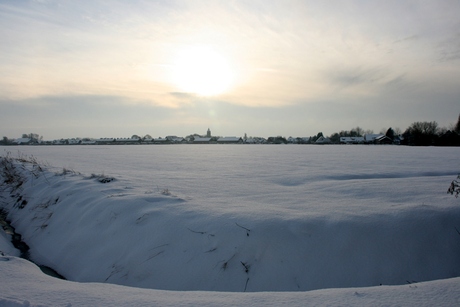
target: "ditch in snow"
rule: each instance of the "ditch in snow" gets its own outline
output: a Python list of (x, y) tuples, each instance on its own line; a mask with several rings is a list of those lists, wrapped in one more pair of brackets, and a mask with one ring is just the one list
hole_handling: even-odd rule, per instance
[(42, 272), (50, 276), (65, 280), (65, 278), (53, 269), (47, 266), (41, 265), (36, 263), (30, 259), (29, 247), (26, 243), (22, 241), (22, 236), (16, 232), (14, 227), (10, 223), (7, 219), (7, 213), (4, 209), (0, 208), (0, 225), (3, 229), (7, 235), (11, 236), (11, 241), (14, 247), (19, 250), (20, 254), (20, 258), (22, 258), (31, 262), (32, 262), (38, 266)]

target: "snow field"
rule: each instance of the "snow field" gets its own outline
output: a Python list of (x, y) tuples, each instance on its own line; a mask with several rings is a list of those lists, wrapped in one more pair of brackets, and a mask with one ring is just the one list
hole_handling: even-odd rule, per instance
[[(336, 299), (347, 304), (383, 299), (383, 303), (399, 298), (392, 293), (400, 291), (406, 302), (416, 305), (420, 294), (408, 295), (424, 281), (446, 279), (438, 282), (425, 283), (437, 291), (435, 297), (440, 299), (445, 288), (451, 289), (444, 299), (447, 303), (459, 300), (456, 279), (448, 279), (460, 275), (460, 237), (455, 229), (460, 229), (460, 207), (458, 200), (444, 193), (455, 174), (451, 170), (459, 151), (450, 149), (432, 151), (428, 148), (406, 153), (407, 148), (362, 149), (371, 152), (381, 163), (365, 160), (356, 149), (347, 146), (312, 149), (317, 156), (329, 157), (328, 167), (307, 163), (299, 155), (297, 146), (274, 147), (275, 153), (267, 154), (261, 147), (249, 148), (257, 156), (263, 156), (263, 163), (258, 159), (244, 160), (248, 149), (232, 146), (226, 147), (231, 151), (224, 163), (216, 156), (222, 148), (216, 149), (204, 164), (217, 166), (217, 170), (204, 168), (194, 145), (189, 153), (196, 164), (163, 161), (171, 158), (174, 147), (165, 148), (152, 165), (143, 163), (150, 172), (136, 172), (137, 159), (121, 167), (118, 162), (115, 173), (104, 172), (117, 180), (101, 184), (96, 178), (72, 173), (57, 175), (58, 169), (49, 166), (38, 176), (30, 175), (31, 165), (21, 170), (27, 181), (18, 191), (2, 190), (2, 206), (9, 211), (9, 219), (28, 244), (34, 262), (52, 267), (71, 281), (109, 283), (164, 290), (185, 290), (247, 292), (268, 291), (310, 291), (298, 293), (237, 295), (220, 293), (218, 298), (206, 292), (174, 292), (174, 296), (195, 302), (202, 295), (204, 305), (221, 300), (223, 305), (234, 305), (233, 298), (253, 303), (273, 300), (273, 306), (284, 300), (296, 306), (297, 299), (321, 297), (329, 293), (331, 303)], [(389, 167), (386, 159), (389, 149), (401, 157)], [(11, 258), (0, 265), (25, 266), (19, 259)], [(25, 291), (31, 295), (45, 291), (46, 285), (35, 286), (35, 290)], [(277, 156), (283, 147), (288, 161), (280, 160)], [(70, 288), (67, 282), (53, 280), (52, 284), (65, 283), (58, 287)], [(88, 290), (85, 285), (72, 283), (72, 288)], [(342, 287), (350, 289), (312, 291), (308, 290)], [(154, 291), (162, 301), (168, 292)], [(20, 270), (8, 278), (20, 280)], [(89, 166), (98, 172), (99, 160)], [(341, 155), (347, 166), (339, 169)], [(96, 288), (105, 293), (106, 286), (98, 284)], [(362, 161), (358, 162), (350, 158), (351, 153)], [(19, 205), (24, 200), (28, 202), (22, 210)], [(411, 164), (412, 158), (419, 164), (416, 168)], [(81, 290), (71, 290), (71, 297)], [(2, 252), (8, 243), (1, 242)], [(351, 289), (378, 285), (374, 288)], [(176, 185), (168, 182), (176, 177)], [(385, 285), (406, 285), (391, 288)], [(135, 299), (127, 293), (126, 299)], [(442, 159), (431, 158), (440, 154)], [(260, 168), (268, 164), (274, 167)], [(362, 290), (370, 295), (361, 295)]]
[(103, 283), (80, 283), (60, 280), (43, 274), (35, 265), (23, 259), (8, 256), (0, 258), (0, 265), (2, 288), (0, 295), (0, 305), (5, 307), (32, 306), (124, 306), (132, 305), (139, 306), (277, 306), (287, 305), (292, 306), (393, 306), (397, 305), (412, 306), (457, 306), (460, 300), (460, 293), (459, 278), (442, 280), (397, 286), (384, 286), (364, 288), (327, 289), (303, 292), (259, 292), (245, 293), (223, 292), (183, 291), (169, 291), (135, 288)]

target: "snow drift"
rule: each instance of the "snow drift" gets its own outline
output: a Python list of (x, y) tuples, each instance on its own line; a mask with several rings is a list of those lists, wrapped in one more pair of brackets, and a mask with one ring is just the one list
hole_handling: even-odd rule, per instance
[[(272, 185), (255, 195), (242, 188), (239, 195), (230, 181), (219, 186), (224, 192), (209, 193), (209, 197), (188, 192), (183, 194), (165, 189), (146, 189), (132, 185), (133, 179), (100, 180), (107, 176), (86, 176), (70, 171), (56, 171), (38, 164), (11, 160), (14, 169), (23, 180), (20, 185), (2, 185), (2, 205), (9, 213), (9, 219), (31, 248), (30, 255), (35, 262), (51, 267), (70, 280), (82, 282), (102, 282), (146, 288), (170, 290), (255, 291), (301, 291), (326, 288), (395, 285), (460, 276), (460, 237), (456, 230), (460, 225), (460, 206), (443, 194), (453, 174), (443, 170), (409, 170), (384, 172), (380, 169), (346, 176), (340, 173), (328, 175), (326, 171), (303, 175), (298, 170), (279, 176), (266, 177), (266, 171), (256, 174), (265, 184), (270, 180)], [(302, 188), (310, 196), (296, 194), (294, 203), (288, 195), (295, 192)], [(285, 207), (274, 207), (271, 202), (290, 201)], [(235, 197), (220, 198), (227, 188)], [(262, 186), (254, 183), (252, 189)], [(442, 193), (435, 194), (440, 186)]]
[(0, 294), (0, 305), (5, 307), (36, 306), (171, 306), (290, 306), (414, 306), (457, 306), (460, 299), (460, 278), (440, 280), (399, 286), (382, 286), (367, 288), (326, 289), (302, 292), (261, 292), (245, 293), (223, 292), (183, 291), (169, 291), (135, 288), (103, 283), (81, 283), (64, 281), (45, 275), (33, 264), (25, 260), (9, 256), (0, 257), (0, 280), (2, 284), (2, 290)]

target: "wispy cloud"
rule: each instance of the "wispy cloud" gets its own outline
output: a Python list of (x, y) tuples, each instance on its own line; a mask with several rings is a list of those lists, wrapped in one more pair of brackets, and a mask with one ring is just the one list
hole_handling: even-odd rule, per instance
[(419, 39), (419, 35), (413, 35), (399, 39), (398, 39), (393, 43), (401, 43), (414, 41)]
[[(258, 115), (247, 110), (263, 110), (264, 114), (285, 114), (283, 119), (289, 121), (292, 116), (291, 108), (298, 108), (296, 114), (324, 102), (338, 101), (378, 107), (381, 96), (410, 104), (416, 100), (427, 105), (432, 103), (426, 89), (444, 93), (436, 103), (450, 105), (452, 98), (460, 95), (459, 89), (450, 83), (460, 78), (460, 68), (456, 64), (460, 58), (460, 22), (457, 15), (460, 5), (456, 0), (414, 2), (410, 1), (392, 1), (378, 2), (354, 0), (337, 2), (323, 1), (205, 1), (54, 1), (12, 1), (0, 3), (0, 108), (7, 103), (24, 106), (22, 113), (33, 112), (30, 106), (44, 103), (43, 97), (112, 97), (134, 107), (170, 108), (169, 121), (178, 123), (189, 114), (195, 123), (204, 118), (192, 111), (198, 104), (232, 106), (253, 116)], [(229, 61), (236, 77), (231, 90), (216, 97), (206, 98), (182, 91), (175, 85), (172, 74), (175, 55), (185, 48), (201, 44), (212, 47)], [(302, 129), (309, 129), (299, 118), (295, 123)], [(214, 114), (223, 114), (213, 107)], [(221, 115), (220, 122), (229, 121)], [(204, 120), (217, 119), (217, 115)], [(82, 104), (87, 109), (91, 104)]]
[(443, 62), (448, 61), (455, 61), (460, 60), (460, 31), (456, 33), (455, 33), (443, 41), (438, 44), (439, 60)]

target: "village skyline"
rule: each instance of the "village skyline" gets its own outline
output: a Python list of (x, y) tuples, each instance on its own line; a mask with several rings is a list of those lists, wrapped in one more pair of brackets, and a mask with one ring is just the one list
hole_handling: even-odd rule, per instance
[(130, 137), (118, 137), (84, 138), (76, 137), (53, 140), (48, 140), (36, 133), (23, 134), (21, 138), (13, 139), (4, 136), (0, 143), (0, 145), (97, 145), (142, 144), (235, 144), (336, 144), (383, 144), (406, 145), (428, 145), (451, 146), (460, 146), (460, 114), (456, 124), (452, 124), (448, 127), (439, 127), (436, 121), (428, 122), (413, 122), (404, 132), (399, 128), (389, 128), (376, 133), (371, 130), (365, 130), (358, 126), (349, 130), (341, 130), (326, 137), (321, 131), (312, 136), (294, 136), (285, 137), (280, 135), (267, 137), (249, 136), (245, 132), (243, 136), (223, 136), (213, 135), (209, 127), (205, 134), (194, 133), (184, 137), (174, 135), (160, 136), (156, 138), (148, 134), (142, 136), (134, 134)]

